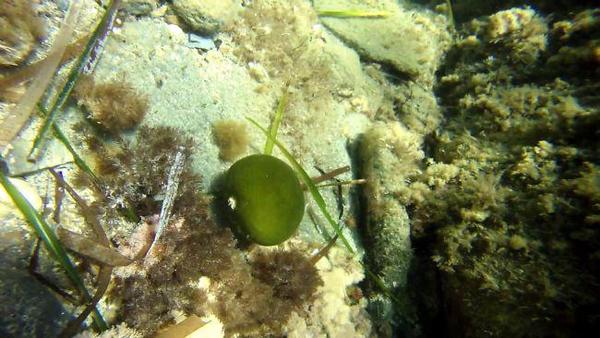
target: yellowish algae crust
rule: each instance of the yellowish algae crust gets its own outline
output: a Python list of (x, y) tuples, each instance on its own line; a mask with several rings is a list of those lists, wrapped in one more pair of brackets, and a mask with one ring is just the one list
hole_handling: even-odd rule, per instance
[[(438, 311), (455, 323), (447, 328), (450, 335), (473, 337), (484, 335), (507, 336), (534, 333), (538, 335), (572, 335), (593, 326), (597, 312), (584, 310), (591, 304), (598, 304), (598, 274), (597, 251), (600, 235), (595, 227), (598, 211), (595, 201), (599, 189), (596, 163), (599, 157), (596, 132), (599, 119), (597, 101), (586, 91), (593, 76), (585, 67), (598, 62), (589, 57), (572, 56), (569, 67), (556, 67), (566, 63), (568, 45), (594, 47), (588, 36), (598, 36), (598, 25), (588, 24), (586, 33), (591, 35), (570, 34), (571, 27), (577, 25), (585, 11), (554, 24), (554, 31), (549, 29), (549, 19), (530, 7), (508, 9), (473, 20), (465, 24), (444, 68), (436, 91), (443, 105), (448, 107), (447, 119), (432, 139), (431, 157), (425, 160), (423, 173), (411, 177), (412, 233), (416, 250), (428, 250), (432, 260), (421, 258), (420, 282), (439, 284), (442, 289), (436, 292), (447, 308), (424, 306), (430, 312)], [(521, 318), (530, 318), (526, 325), (520, 325)], [(426, 296), (420, 302), (432, 300)]]
[(287, 324), (289, 337), (326, 336), (354, 336), (367, 337), (373, 334), (369, 315), (366, 310), (367, 304), (367, 299), (362, 297), (349, 303), (349, 291), (365, 278), (363, 268), (358, 259), (348, 254), (346, 249), (339, 247), (333, 247), (327, 258), (322, 258), (316, 265), (323, 283), (317, 290), (316, 297), (308, 318), (303, 318), (296, 314), (292, 314)]

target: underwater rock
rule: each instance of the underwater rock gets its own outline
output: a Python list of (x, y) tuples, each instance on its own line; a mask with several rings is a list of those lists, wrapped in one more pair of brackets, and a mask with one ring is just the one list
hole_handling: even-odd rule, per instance
[(421, 86), (417, 82), (407, 81), (393, 88), (393, 102), (396, 107), (393, 111), (395, 116), (410, 130), (419, 134), (426, 135), (435, 131), (439, 126), (443, 119), (443, 113), (438, 103), (434, 92)]
[(240, 8), (239, 1), (227, 0), (173, 0), (172, 7), (175, 12), (185, 23), (189, 25), (192, 30), (200, 32), (204, 34), (211, 34), (217, 32), (222, 25), (233, 17)]
[[(178, 26), (166, 24), (158, 19), (143, 18), (134, 22), (128, 22), (107, 41), (106, 49), (95, 70), (94, 80), (100, 83), (114, 82), (124, 75), (134, 89), (149, 98), (149, 108), (141, 125), (150, 127), (165, 126), (174, 127), (183, 135), (193, 138), (198, 146), (190, 158), (195, 171), (203, 174), (202, 191), (211, 191), (218, 177), (231, 165), (218, 158), (223, 149), (218, 146), (213, 133), (215, 122), (223, 120), (233, 120), (243, 124), (243, 116), (251, 117), (267, 127), (281, 93), (278, 81), (267, 79), (267, 83), (259, 83), (252, 76), (245, 64), (232, 55), (234, 46), (225, 41), (218, 49), (201, 54), (187, 47), (187, 37)], [(308, 23), (301, 34), (325, 34), (325, 38), (292, 39), (299, 42), (308, 41), (307, 50), (297, 64), (270, 64), (260, 59), (262, 65), (270, 71), (272, 66), (286, 73), (298, 75), (295, 86), (290, 88), (290, 100), (277, 138), (290, 149), (312, 177), (320, 175), (317, 167), (326, 171), (350, 164), (346, 143), (352, 140), (370, 124), (368, 116), (374, 116), (381, 102), (381, 88), (363, 72), (358, 55), (322, 28), (317, 32), (312, 32)], [(263, 148), (265, 139), (257, 128), (247, 127), (248, 152), (253, 153)], [(320, 241), (322, 237), (309, 217), (304, 217), (298, 235)], [(273, 53), (270, 45), (259, 53), (251, 54), (257, 57), (289, 59), (293, 56), (281, 56), (287, 49)], [(323, 189), (322, 192), (328, 206), (335, 206), (337, 189)], [(267, 7), (264, 15), (291, 15), (282, 9)], [(277, 44), (282, 39), (265, 37), (262, 41)], [(350, 204), (346, 189), (343, 196), (345, 211)], [(295, 44), (278, 47), (299, 50)], [(339, 179), (351, 179), (349, 172)], [(286, 28), (286, 34), (294, 34), (294, 30)], [(284, 2), (277, 2), (271, 6), (283, 6)], [(347, 211), (343, 217), (353, 217)], [(266, 2), (257, 0), (254, 5)], [(246, 27), (243, 33), (251, 34)], [(319, 64), (315, 73), (315, 61)]]
[(390, 16), (383, 18), (338, 18), (322, 17), (321, 21), (347, 44), (368, 59), (391, 66), (398, 72), (418, 81), (427, 86), (431, 85), (434, 80), (434, 74), (438, 67), (442, 56), (450, 45), (450, 35), (447, 29), (448, 24), (445, 17), (428, 12), (404, 9), (400, 7), (393, 0), (378, 1), (376, 6), (366, 4), (362, 1), (352, 0), (319, 0), (314, 2), (317, 9), (344, 9), (349, 8), (369, 11), (380, 10), (390, 11)]
[(70, 318), (61, 304), (50, 290), (41, 284), (32, 276), (21, 270), (14, 269), (0, 268), (0, 337), (33, 337), (40, 338), (57, 336)]
[[(409, 131), (397, 122), (384, 123), (379, 122), (366, 131), (359, 145), (362, 177), (367, 180), (362, 196), (365, 204), (366, 223), (365, 238), (368, 261), (372, 269), (387, 289), (394, 293), (399, 302), (395, 304), (397, 313), (404, 330), (410, 333), (413, 319), (411, 306), (406, 292), (408, 271), (413, 258), (410, 236), (410, 221), (402, 199), (403, 190), (407, 189), (405, 180), (409, 176), (419, 172), (418, 164), (424, 156), (421, 150), (421, 137)], [(383, 297), (383, 302), (389, 302), (382, 307), (392, 306), (389, 298)], [(390, 318), (375, 318), (381, 323), (385, 323)]]
[[(115, 38), (107, 41), (105, 53), (99, 62), (94, 73), (94, 80), (98, 83), (118, 82), (123, 75), (135, 90), (148, 98), (149, 106), (142, 123), (143, 126), (156, 127), (165, 126), (175, 128), (185, 137), (192, 137), (197, 144), (202, 146), (202, 150), (194, 152), (190, 159), (195, 170), (203, 174), (203, 190), (207, 190), (215, 178), (230, 165), (219, 159), (220, 148), (215, 144), (212, 131), (214, 123), (220, 120), (233, 120), (242, 122), (242, 115), (251, 116), (264, 125), (268, 125), (268, 115), (272, 110), (273, 98), (257, 96), (255, 91), (256, 84), (244, 67), (235, 63), (216, 50), (212, 50), (200, 56), (196, 50), (187, 47), (187, 36), (178, 26), (166, 24), (159, 19), (143, 18), (134, 22), (127, 22), (118, 33), (114, 34)], [(248, 128), (247, 139), (251, 147), (256, 146), (260, 131), (255, 128)]]
[(370, 317), (366, 310), (368, 300), (359, 292), (350, 292), (354, 290), (359, 290), (356, 285), (365, 278), (363, 266), (358, 258), (348, 253), (347, 249), (332, 247), (327, 257), (319, 260), (316, 265), (323, 284), (318, 288), (311, 306), (311, 310), (305, 318), (301, 313), (293, 312), (286, 326), (287, 337), (293, 338), (314, 337), (372, 337), (373, 332)]
[(121, 6), (121, 9), (132, 15), (147, 15), (149, 14), (158, 7), (157, 0), (124, 0)]
[(502, 48), (508, 60), (514, 63), (530, 64), (536, 61), (539, 55), (546, 50), (547, 42), (547, 34), (548, 30), (547, 23), (532, 8), (512, 8), (510, 9), (498, 12), (482, 20), (478, 19), (473, 20), (470, 24), (472, 28), (480, 39), (486, 44), (491, 47), (498, 48)]
[[(352, 113), (359, 114), (366, 118), (373, 118), (380, 107), (382, 103), (384, 94), (379, 83), (372, 78), (368, 73), (364, 71), (361, 62), (360, 57), (356, 51), (348, 47), (338, 38), (332, 33), (322, 27), (322, 38), (328, 42), (322, 46), (322, 52), (327, 58), (330, 63), (331, 71), (330, 75), (334, 82), (342, 84), (335, 87), (334, 94), (341, 100), (345, 100), (344, 104), (350, 106), (349, 109)], [(351, 127), (344, 126), (344, 135), (351, 140), (364, 131), (370, 123), (370, 121), (356, 124)]]
[[(580, 24), (578, 18), (554, 23), (554, 37), (546, 42), (546, 25), (556, 18), (542, 16), (528, 8), (514, 8), (472, 21), (459, 33), (467, 38), (457, 43), (441, 77), (438, 93), (443, 106), (449, 107), (443, 129), (432, 138), (426, 172), (411, 185), (425, 187), (419, 201), (414, 201), (412, 216), (415, 250), (431, 261), (437, 284), (430, 293), (439, 295), (438, 317), (444, 317), (442, 332), (451, 336), (469, 337), (492, 336), (578, 336), (598, 325), (598, 265), (596, 257), (600, 234), (594, 226), (599, 211), (593, 202), (598, 190), (597, 175), (591, 163), (598, 160), (598, 100), (583, 100), (592, 90), (597, 74), (590, 70), (589, 61), (572, 68), (553, 63), (565, 43), (571, 46), (583, 46), (591, 41), (589, 31), (582, 35), (569, 27)], [(521, 318), (536, 318), (523, 324)], [(555, 67), (545, 67), (543, 63), (552, 63)], [(436, 310), (427, 304), (430, 313)], [(584, 181), (587, 188), (581, 190)]]

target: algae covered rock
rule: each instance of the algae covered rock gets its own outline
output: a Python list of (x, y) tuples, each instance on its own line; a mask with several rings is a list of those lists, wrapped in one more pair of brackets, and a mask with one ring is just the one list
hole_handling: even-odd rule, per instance
[[(402, 196), (407, 191), (406, 178), (419, 172), (419, 163), (424, 157), (421, 147), (421, 137), (407, 129), (397, 122), (381, 123), (375, 124), (367, 130), (360, 141), (359, 150), (361, 161), (361, 174), (367, 181), (362, 195), (366, 211), (366, 224), (365, 237), (368, 260), (372, 270), (389, 291), (395, 295), (395, 314), (405, 332), (415, 331), (413, 312), (407, 291), (407, 278), (413, 255), (410, 238), (411, 226)], [(383, 310), (374, 312), (390, 316), (391, 301), (388, 297), (375, 297), (376, 301)], [(389, 321), (391, 318), (375, 318), (381, 322)]]
[(130, 14), (137, 15), (148, 15), (159, 6), (157, 0), (124, 0), (122, 4), (122, 9)]
[(338, 18), (322, 17), (321, 21), (347, 44), (356, 50), (366, 59), (392, 66), (399, 73), (430, 86), (434, 78), (434, 73), (439, 65), (440, 59), (450, 45), (450, 38), (445, 17), (430, 12), (404, 9), (394, 1), (388, 0), (369, 3), (356, 0), (319, 0), (314, 2), (316, 9), (356, 9), (368, 11), (389, 11), (389, 16), (381, 18)]
[(189, 25), (192, 30), (207, 34), (215, 33), (225, 22), (232, 18), (240, 7), (239, 1), (227, 0), (173, 0), (172, 7), (175, 12), (185, 23)]
[(62, 331), (62, 326), (70, 319), (61, 303), (50, 289), (40, 283), (31, 275), (21, 270), (0, 268), (0, 274), (0, 313), (0, 335), (7, 337), (39, 337), (56, 336)]
[[(598, 214), (593, 202), (598, 190), (597, 174), (593, 163), (598, 157), (597, 125), (599, 119), (597, 101), (588, 99), (586, 88), (596, 74), (580, 72), (575, 68), (549, 69), (538, 66), (553, 59), (563, 41), (548, 39), (548, 20), (530, 8), (513, 8), (475, 20), (464, 26), (464, 39), (456, 43), (436, 89), (443, 105), (448, 108), (443, 128), (433, 135), (425, 171), (410, 184), (415, 194), (418, 187), (423, 188), (417, 199), (412, 199), (413, 243), (418, 243), (414, 250), (426, 250), (434, 267), (438, 285), (437, 293), (444, 307), (438, 309), (447, 320), (446, 334), (463, 337), (498, 336), (577, 336), (597, 325), (598, 288), (597, 250), (600, 234), (594, 227)], [(523, 325), (521, 318), (536, 318)]]
[(475, 19), (471, 23), (472, 26), (483, 41), (491, 46), (497, 46), (503, 48), (508, 52), (508, 56), (513, 63), (533, 63), (546, 48), (548, 27), (544, 19), (531, 8), (512, 8), (510, 9), (498, 12), (482, 20)]

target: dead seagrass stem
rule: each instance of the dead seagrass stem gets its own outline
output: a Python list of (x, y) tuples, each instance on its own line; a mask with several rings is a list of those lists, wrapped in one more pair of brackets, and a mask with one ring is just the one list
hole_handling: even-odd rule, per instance
[(158, 224), (155, 237), (147, 252), (149, 253), (159, 239), (165, 227), (168, 223), (170, 218), (174, 200), (175, 200), (179, 183), (179, 178), (184, 168), (185, 156), (182, 148), (180, 147), (176, 153), (173, 162), (173, 164), (170, 169), (167, 180), (167, 184), (165, 198), (162, 205)]
[(57, 227), (56, 231), (58, 237), (64, 245), (71, 250), (94, 261), (99, 264), (112, 267), (117, 266), (126, 266), (132, 263), (132, 260), (120, 254), (113, 249), (100, 244), (96, 241), (80, 234), (68, 230), (62, 227)]
[(115, 14), (121, 4), (121, 0), (113, 0), (104, 14), (100, 22), (92, 34), (82, 54), (79, 58), (69, 74), (65, 84), (55, 100), (34, 140), (28, 156), (28, 161), (35, 162), (40, 157), (44, 145), (47, 139), (47, 135), (57, 116), (63, 105), (67, 100), (79, 77), (82, 72), (90, 70), (90, 62), (95, 63), (98, 57), (98, 53), (102, 50), (102, 46), (110, 28), (115, 18)]
[(345, 166), (338, 168), (324, 174), (317, 177), (312, 177), (312, 182), (316, 185), (322, 182), (333, 178), (346, 172), (350, 171), (350, 166)]

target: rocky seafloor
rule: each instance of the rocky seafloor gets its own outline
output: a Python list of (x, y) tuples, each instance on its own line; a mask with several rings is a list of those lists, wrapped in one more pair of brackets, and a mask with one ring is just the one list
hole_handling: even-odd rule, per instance
[[(26, 105), (35, 84), (43, 82), (42, 65), (56, 59), (56, 73), (40, 103), (50, 107), (65, 85), (83, 47), (112, 1), (10, 0), (0, 4), (0, 135), (4, 172), (44, 220), (59, 234), (69, 230), (119, 254), (127, 262), (110, 267), (108, 289), (97, 306), (109, 329), (100, 333), (89, 318), (78, 337), (266, 337), (433, 337), (580, 336), (599, 327), (600, 208), (599, 109), (600, 10), (593, 2), (543, 1), (464, 1), (254, 0), (123, 0), (94, 69), (79, 78), (55, 121), (94, 176), (83, 171), (65, 144), (52, 137), (34, 162), (28, 153), (45, 118), (35, 112), (20, 131), (13, 114)], [(342, 242), (307, 192), (305, 214), (296, 235), (278, 246), (265, 247), (239, 239), (219, 204), (223, 175), (237, 159), (262, 152), (267, 138), (248, 118), (267, 128), (281, 105), (285, 108), (277, 137), (312, 178), (344, 166), (352, 168), (336, 178), (337, 182), (363, 179), (355, 184), (331, 184), (320, 188), (327, 210), (341, 226)], [(10, 337), (56, 337), (84, 309), (84, 301), (43, 244), (35, 255), (38, 236), (4, 190), (0, 192), (0, 245), (0, 335)], [(69, 254), (88, 289), (93, 291), (107, 265), (74, 249)], [(62, 57), (55, 58), (53, 46), (59, 42), (70, 6), (79, 10)], [(349, 10), (380, 14), (363, 17), (334, 16), (327, 10)], [(61, 179), (69, 183), (86, 203), (84, 208), (64, 188)], [(141, 259), (135, 256), (155, 238), (161, 232), (150, 252)], [(107, 237), (104, 243), (90, 223), (99, 224)], [(276, 148), (272, 155), (288, 162), (285, 154)], [(175, 185), (171, 179), (176, 166), (180, 171)], [(173, 202), (165, 219), (163, 208)], [(178, 154), (185, 160), (174, 166)]]

